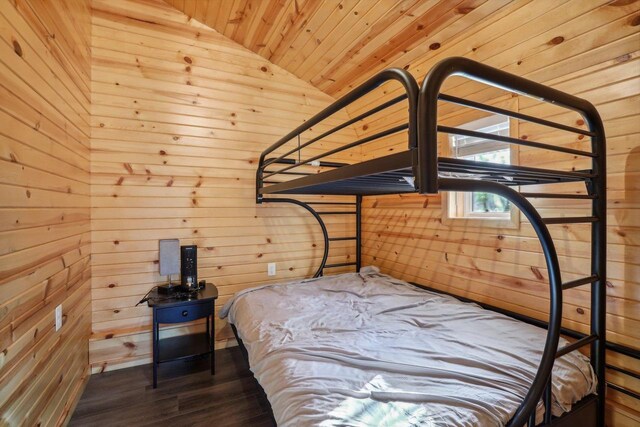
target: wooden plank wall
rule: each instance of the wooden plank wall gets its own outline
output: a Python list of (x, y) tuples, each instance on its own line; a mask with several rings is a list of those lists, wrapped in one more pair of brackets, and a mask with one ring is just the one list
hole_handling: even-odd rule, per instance
[[(218, 308), (235, 292), (254, 284), (309, 276), (318, 265), (323, 244), (320, 230), (313, 218), (302, 209), (281, 204), (255, 205), (255, 170), (259, 153), (334, 99), (214, 31), (196, 23), (164, 2), (97, 0), (93, 2), (92, 73), (92, 262), (93, 332), (90, 344), (92, 372), (151, 362), (151, 310), (144, 305), (134, 306), (151, 287), (165, 279), (158, 275), (158, 238), (179, 238), (182, 244), (199, 245), (199, 276), (217, 284), (220, 292)], [(353, 234), (354, 223), (344, 215), (326, 218), (334, 236)], [(330, 253), (330, 262), (343, 262), (354, 255), (354, 242), (337, 242)], [(355, 132), (352, 128), (333, 136), (323, 149), (354, 138)], [(218, 346), (232, 335), (221, 321), (217, 330)], [(277, 262), (278, 274), (274, 279), (266, 275), (267, 262)], [(327, 128), (325, 124), (303, 136), (303, 141)], [(179, 334), (195, 325), (167, 330), (167, 334)], [(302, 158), (315, 152), (306, 149)], [(350, 160), (350, 154), (335, 159)]]
[[(640, 337), (640, 166), (640, 62), (638, 58), (640, 44), (638, 2), (582, 2), (574, 3), (514, 2), (486, 19), (471, 32), (464, 32), (448, 39), (442, 34), (446, 42), (419, 56), (407, 52), (413, 61), (405, 66), (421, 81), (432, 65), (442, 58), (459, 55), (475, 59), (587, 99), (595, 104), (604, 120), (608, 141), (608, 271), (607, 306), (608, 340), (638, 349)], [(548, 313), (547, 274), (539, 245), (530, 225), (523, 219), (520, 230), (470, 227), (462, 221), (455, 225), (443, 225), (441, 197), (406, 196), (365, 197), (363, 212), (363, 263), (379, 265), (384, 272), (535, 317), (544, 319)], [(446, 86), (445, 93), (508, 106), (514, 110), (585, 128), (584, 121), (578, 116), (528, 98), (505, 96), (504, 92), (454, 77)], [(577, 225), (551, 226), (559, 254), (564, 281), (589, 275), (589, 226)], [(565, 291), (564, 326), (587, 332), (590, 313), (588, 288)], [(610, 389), (608, 393), (608, 425), (637, 426), (640, 418), (636, 400)], [(522, 148), (519, 155), (520, 164), (568, 170), (589, 167), (589, 163), (577, 158)], [(518, 134), (531, 140), (589, 149), (589, 141), (520, 121)], [(543, 216), (571, 216), (589, 213), (589, 204), (552, 200), (532, 200)], [(406, 119), (401, 108), (391, 114), (378, 115), (357, 127), (358, 133), (362, 136)], [(406, 139), (395, 137), (366, 147), (364, 158), (371, 158), (406, 149)], [(475, 119), (478, 115), (443, 104), (441, 110), (441, 122), (456, 125)], [(640, 385), (637, 380), (610, 370), (608, 380), (638, 392)], [(640, 373), (639, 362), (611, 353), (609, 362)], [(563, 185), (552, 187), (528, 187), (528, 191), (584, 192), (584, 186)], [(349, 111), (354, 115), (366, 110), (370, 99)], [(472, 20), (480, 8), (463, 18)], [(402, 62), (393, 62), (387, 65), (404, 66)], [(389, 91), (388, 98), (398, 94), (394, 91)], [(439, 34), (429, 36), (437, 42)]]
[[(89, 172), (90, 154), (90, 9), (88, 0), (48, 2), (25, 0), (0, 2), (0, 100), (0, 421), (1, 425), (59, 425), (65, 422), (88, 377), (88, 339), (90, 332), (90, 186)], [(54, 309), (59, 303), (63, 308), (63, 327), (55, 332)]]

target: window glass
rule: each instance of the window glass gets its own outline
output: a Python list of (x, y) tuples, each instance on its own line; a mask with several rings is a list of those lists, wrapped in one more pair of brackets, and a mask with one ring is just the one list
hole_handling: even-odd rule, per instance
[[(510, 201), (494, 194), (481, 192), (476, 192), (471, 194), (471, 202), (470, 211), (473, 213), (506, 213), (510, 212)], [(510, 164), (511, 153), (509, 148), (500, 150), (483, 152), (470, 156), (464, 156), (463, 159), (502, 164)]]
[[(494, 219), (509, 218), (512, 207), (509, 201), (497, 195), (481, 192), (473, 193), (453, 193), (450, 198), (449, 217), (465, 218)], [(477, 136), (450, 135), (449, 139), (452, 157), (481, 162), (487, 162), (507, 165), (511, 164), (511, 149), (509, 144)], [(506, 116), (494, 115), (460, 126), (460, 128), (487, 134), (506, 136), (510, 134), (509, 120)]]

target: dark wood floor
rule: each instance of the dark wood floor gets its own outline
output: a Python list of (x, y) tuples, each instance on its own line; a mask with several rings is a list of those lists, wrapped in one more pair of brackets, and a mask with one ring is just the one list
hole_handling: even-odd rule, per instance
[(205, 425), (218, 427), (229, 426), (247, 426), (270, 427), (275, 426), (268, 402), (248, 368), (238, 347), (216, 351), (216, 375), (210, 376), (208, 359), (189, 362), (176, 362), (160, 366), (158, 388), (152, 389), (152, 365), (146, 365), (92, 375), (70, 422), (70, 426), (139, 426), (164, 424), (173, 427), (186, 425), (193, 426)]

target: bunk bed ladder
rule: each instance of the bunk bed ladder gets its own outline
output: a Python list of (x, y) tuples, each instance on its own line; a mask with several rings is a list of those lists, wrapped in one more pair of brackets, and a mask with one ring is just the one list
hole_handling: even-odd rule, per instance
[(322, 270), (329, 268), (334, 268), (351, 266), (355, 267), (356, 271), (359, 271), (361, 267), (361, 208), (362, 196), (358, 195), (355, 202), (351, 203), (341, 202), (309, 202), (310, 205), (318, 204), (327, 205), (347, 205), (354, 206), (355, 210), (343, 211), (320, 211), (316, 212), (321, 216), (338, 215), (351, 215), (355, 216), (356, 231), (354, 236), (327, 237), (325, 244), (330, 248), (331, 242), (342, 241), (355, 241), (356, 256), (356, 260), (332, 264), (324, 264)]
[[(320, 265), (312, 277), (319, 277), (323, 275), (325, 269), (330, 268), (354, 266), (358, 272), (361, 266), (361, 208), (362, 196), (356, 196), (356, 202), (303, 202), (297, 199), (285, 198), (261, 198), (260, 203), (287, 203), (294, 204), (303, 208), (313, 215), (321, 228), (324, 242), (323, 255)], [(356, 236), (351, 236), (329, 237), (329, 233), (325, 223), (321, 216), (326, 215), (355, 215), (356, 229)], [(330, 250), (330, 243), (337, 241), (355, 241), (356, 258), (355, 262), (348, 262), (332, 264), (327, 264)], [(342, 206), (347, 205), (356, 207), (354, 211), (316, 211), (311, 205), (323, 205)]]
[[(551, 217), (543, 218), (545, 225), (572, 224), (591, 224), (591, 275), (562, 283), (562, 291), (586, 285), (591, 285), (591, 308), (590, 333), (557, 350), (555, 357), (558, 358), (588, 345), (591, 346), (591, 361), (598, 379), (597, 391), (600, 396), (604, 396), (606, 385), (604, 378), (604, 371), (606, 367), (604, 361), (604, 354), (606, 347), (606, 342), (604, 338), (604, 307), (606, 295), (605, 269), (606, 215), (605, 181), (604, 172), (604, 136), (599, 132), (591, 132), (593, 154), (592, 158), (593, 170), (593, 177), (585, 181), (586, 194), (540, 193), (521, 193), (521, 195), (530, 198), (545, 198), (591, 200), (592, 204), (591, 208), (592, 212), (590, 216), (581, 216)], [(552, 411), (547, 409), (552, 407), (551, 377), (545, 386), (543, 397), (543, 403), (545, 408), (544, 425), (552, 423)], [(597, 404), (597, 425), (601, 426), (604, 422), (604, 399), (600, 398)], [(528, 422), (528, 426), (535, 426), (535, 411), (533, 411)], [(599, 142), (598, 137), (603, 138)]]
[[(312, 214), (321, 227), (324, 241), (324, 251), (321, 263), (313, 277), (319, 277), (323, 275), (325, 269), (332, 268), (354, 266), (358, 272), (361, 266), (361, 208), (362, 196), (357, 194), (355, 202), (329, 201), (303, 202), (299, 200), (290, 198), (266, 198), (258, 191), (263, 184), (274, 184), (278, 181), (271, 182), (263, 179), (276, 174), (275, 172), (258, 168), (257, 176), (256, 203), (290, 203), (302, 207)], [(314, 142), (321, 137), (317, 137), (276, 158), (261, 159), (265, 166), (282, 164), (289, 165), (277, 172), (277, 174), (306, 176), (313, 175), (313, 172), (292, 172), (289, 170), (300, 165), (318, 166), (324, 168), (338, 168), (346, 165), (345, 163), (322, 161), (311, 163), (308, 159), (303, 162), (299, 159), (285, 158), (289, 155)], [(334, 215), (355, 215), (356, 231), (356, 236), (346, 236), (330, 237), (323, 217)], [(331, 243), (339, 241), (355, 241), (356, 260), (332, 264), (327, 264)], [(316, 210), (311, 206), (329, 206), (335, 210)], [(344, 124), (327, 132), (322, 136), (332, 133), (345, 126)], [(339, 207), (352, 206), (354, 210), (339, 210)], [(393, 105), (405, 97), (401, 97), (388, 104)]]

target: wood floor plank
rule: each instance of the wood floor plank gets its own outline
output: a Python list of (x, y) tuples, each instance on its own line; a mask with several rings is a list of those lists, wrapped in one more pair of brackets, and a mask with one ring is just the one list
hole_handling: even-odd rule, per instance
[(212, 416), (216, 417), (216, 426), (234, 426), (245, 425), (271, 427), (275, 425), (269, 403), (242, 356), (239, 346), (216, 351), (216, 375), (210, 376), (207, 358), (192, 362), (177, 362), (160, 366), (158, 389), (152, 389), (152, 365), (144, 365), (92, 375), (70, 421), (70, 426), (118, 426), (170, 424), (174, 427), (184, 425), (194, 426), (211, 424)]

